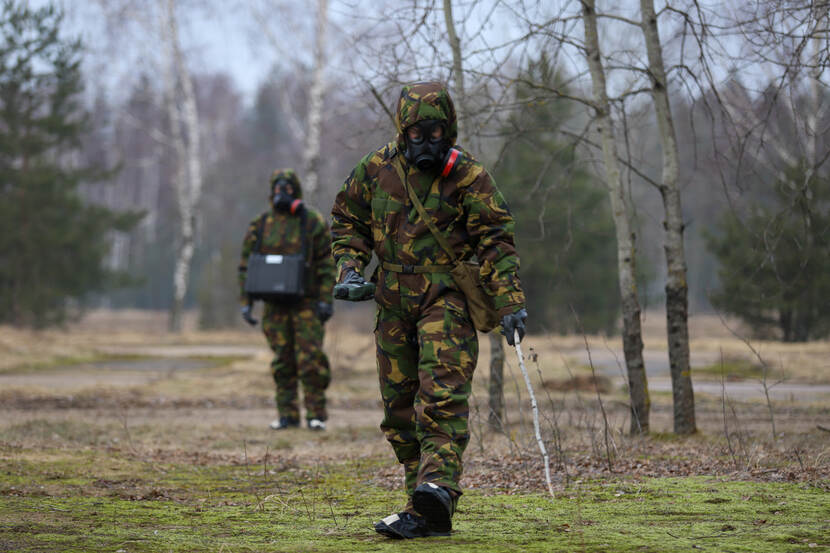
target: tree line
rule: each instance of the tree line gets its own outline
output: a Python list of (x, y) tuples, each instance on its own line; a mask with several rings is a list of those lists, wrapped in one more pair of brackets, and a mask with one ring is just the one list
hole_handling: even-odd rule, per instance
[[(642, 307), (665, 304), (678, 433), (694, 432), (687, 329), (688, 311), (713, 309), (742, 318), (753, 334), (795, 342), (830, 335), (827, 160), (826, 3), (754, 1), (737, 7), (686, 1), (656, 8), (651, 0), (625, 3), (567, 2), (393, 2), (394, 19), (361, 3), (318, 2), (308, 14), (276, 1), (253, 2), (247, 16), (280, 61), (247, 103), (232, 78), (220, 71), (197, 71), (182, 30), (198, 7), (173, 0), (159, 0), (137, 15), (126, 2), (102, 1), (96, 5), (97, 25), (117, 30), (106, 44), (115, 56), (142, 55), (155, 70), (131, 71), (120, 79), (118, 96), (82, 68), (88, 51), (68, 30), (61, 10), (8, 0), (3, 3), (0, 58), (0, 322), (39, 327), (62, 322), (91, 305), (169, 309), (171, 329), (180, 328), (183, 308), (197, 308), (204, 328), (236, 324), (234, 273), (245, 222), (266, 207), (267, 176), (276, 166), (300, 169), (309, 201), (325, 211), (354, 160), (392, 136), (391, 114), (401, 82), (443, 78), (455, 93), (463, 144), (490, 166), (516, 217), (523, 278), (531, 303), (533, 332), (621, 332), (632, 397), (632, 431), (648, 431), (648, 400), (640, 325)], [(275, 33), (273, 17), (298, 23), (295, 38)], [(293, 38), (310, 44), (306, 58), (285, 47)], [(146, 37), (126, 50), (124, 37)]]

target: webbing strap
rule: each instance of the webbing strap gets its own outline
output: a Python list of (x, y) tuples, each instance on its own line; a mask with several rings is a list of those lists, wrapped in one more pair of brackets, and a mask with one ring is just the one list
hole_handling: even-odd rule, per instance
[(389, 271), (407, 274), (442, 273), (449, 272), (453, 269), (451, 265), (402, 265), (383, 261), (381, 264), (384, 269)]
[[(435, 224), (426, 212), (424, 207), (418, 198), (413, 188), (409, 186), (405, 173), (400, 161), (400, 157), (396, 156), (393, 161), (394, 166), (400, 179), (417, 211), (425, 223), (439, 245), (447, 254), (455, 265), (457, 261), (457, 257), (446, 238), (438, 229)], [(441, 178), (440, 173), (431, 184), (430, 191)]]

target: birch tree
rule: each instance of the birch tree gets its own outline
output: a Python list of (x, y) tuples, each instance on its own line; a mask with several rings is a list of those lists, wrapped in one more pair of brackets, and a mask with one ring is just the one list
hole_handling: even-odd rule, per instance
[[(308, 93), (301, 96), (308, 98), (305, 113), (305, 121), (296, 115), (298, 112), (291, 97), (292, 87), (287, 83), (277, 88), (277, 98), (287, 123), (298, 144), (302, 145), (300, 156), (301, 176), (304, 194), (308, 198), (314, 198), (319, 188), (321, 161), (322, 130), (324, 121), (324, 102), (326, 90), (327, 40), (329, 32), (329, 0), (317, 0), (315, 14), (311, 66), (303, 66), (303, 59), (297, 55), (296, 50), (292, 51), (285, 45), (292, 43), (274, 33), (267, 13), (276, 10), (285, 13), (286, 7), (272, 1), (266, 2), (265, 7), (252, 5), (253, 13), (262, 31), (273, 49), (280, 55), (281, 62), (290, 64), (294, 75), (309, 72), (311, 77)], [(302, 10), (303, 17), (307, 10)]]
[(305, 148), (303, 152), (304, 188), (310, 197), (314, 197), (318, 188), (321, 145), (321, 137), (323, 118), (323, 103), (325, 88), (326, 37), (328, 22), (328, 0), (318, 0), (317, 5), (312, 76), (307, 115), (307, 126)]
[(617, 237), (619, 286), (621, 297), (623, 325), (623, 348), (627, 368), (631, 410), (630, 433), (648, 433), (650, 402), (642, 350), (641, 310), (637, 290), (635, 262), (635, 235), (631, 227), (631, 211), (628, 205), (621, 176), (619, 157), (606, 80), (599, 40), (595, 0), (582, 0), (582, 10), (585, 54), (592, 82), (596, 129), (599, 134), (606, 180)]
[(159, 23), (162, 33), (165, 52), (164, 63), (165, 103), (169, 120), (171, 145), (175, 155), (175, 166), (174, 187), (176, 194), (180, 228), (173, 279), (173, 299), (169, 319), (169, 328), (174, 331), (181, 331), (184, 302), (187, 293), (195, 242), (197, 207), (201, 196), (202, 178), (199, 117), (192, 79), (185, 62), (179, 38), (179, 31), (175, 12), (176, 0), (160, 0)]
[(666, 301), (667, 334), (674, 407), (674, 431), (678, 434), (690, 434), (696, 431), (694, 398), (690, 370), (688, 322), (688, 287), (686, 277), (686, 265), (683, 238), (684, 227), (678, 181), (679, 174), (678, 147), (669, 98), (668, 85), (658, 27), (658, 19), (654, 9), (653, 0), (641, 0), (641, 29), (645, 40), (648, 62), (648, 74), (651, 80), (651, 93), (657, 118), (662, 154), (662, 179), (658, 187), (663, 201), (665, 217), (664, 223), (665, 235), (664, 246), (667, 268)]

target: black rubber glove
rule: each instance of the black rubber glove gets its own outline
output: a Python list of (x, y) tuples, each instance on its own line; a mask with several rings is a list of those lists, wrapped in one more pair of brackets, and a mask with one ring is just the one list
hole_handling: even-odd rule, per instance
[(324, 324), (330, 319), (333, 314), (333, 307), (332, 303), (321, 301), (317, 303), (315, 311), (318, 318)]
[(243, 318), (249, 325), (254, 326), (258, 324), (258, 320), (252, 316), (252, 306), (253, 305), (249, 304), (241, 308), (241, 314)]
[(374, 298), (375, 286), (372, 282), (367, 282), (362, 276), (353, 269), (348, 269), (342, 281), (334, 286), (334, 294), (335, 298), (349, 301), (364, 301)]
[(511, 346), (515, 345), (514, 341), (515, 331), (518, 331), (520, 343), (525, 334), (525, 322), (527, 318), (527, 313), (524, 308), (515, 313), (504, 316), (502, 320), (502, 332), (506, 339), (507, 343)]

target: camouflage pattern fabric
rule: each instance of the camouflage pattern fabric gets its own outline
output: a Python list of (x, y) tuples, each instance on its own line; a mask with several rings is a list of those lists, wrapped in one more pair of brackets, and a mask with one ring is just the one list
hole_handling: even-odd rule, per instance
[(296, 305), (282, 305), (271, 303), (266, 303), (262, 321), (262, 328), (275, 355), (271, 363), (271, 370), (276, 386), (276, 403), (280, 416), (300, 420), (300, 413), (298, 407), (298, 382), (302, 383), (306, 419), (316, 418), (322, 420), (327, 420), (325, 392), (331, 380), (331, 373), (328, 360), (322, 349), (323, 335), (323, 327), (314, 310), (316, 302), (307, 298)]
[[(277, 386), (277, 405), (281, 416), (298, 418), (297, 395), (297, 381), (302, 381), (307, 412), (305, 417), (326, 420), (324, 392), (330, 380), (330, 370), (328, 360), (322, 350), (323, 328), (313, 308), (321, 301), (332, 303), (335, 267), (330, 254), (331, 240), (327, 223), (320, 212), (306, 206), (306, 237), (311, 266), (305, 286), (306, 296), (300, 303), (283, 305), (266, 301), (262, 324), (262, 328), (275, 355), (271, 365), (272, 373)], [(260, 226), (263, 230), (260, 251), (267, 254), (289, 254), (302, 252), (301, 217), (270, 209), (250, 222), (243, 241), (238, 274), (240, 305), (247, 305), (248, 299), (244, 291), (248, 259), (255, 247)], [(295, 197), (303, 197), (300, 182), (294, 170), (282, 169), (272, 173), (269, 189), (269, 205), (273, 198), (273, 183), (282, 176), (294, 183)]]
[[(461, 493), (459, 482), (462, 471), (462, 454), (469, 440), (468, 421), (468, 399), (478, 351), (477, 335), (471, 323), (463, 295), (455, 290), (440, 291), (440, 287), (433, 286), (419, 296), (401, 295), (399, 307), (382, 307), (378, 310), (376, 334), (378, 370), (385, 415), (381, 426), (399, 461), (404, 464), (407, 493), (411, 495), (417, 485), (424, 482), (433, 482)], [(416, 473), (409, 464), (411, 459), (420, 459)]]
[(273, 200), (273, 184), (281, 178), (286, 179), (294, 185), (294, 197), (300, 199), (302, 198), (301, 183), (298, 176), (294, 170), (289, 168), (285, 168), (283, 169), (277, 169), (272, 172), (269, 181), (271, 186), (270, 187), (269, 200)]
[[(337, 197), (332, 212), (332, 251), (341, 277), (349, 267), (362, 272), (373, 251), (381, 261), (404, 265), (448, 265), (450, 261), (414, 208), (392, 162), (402, 162), (409, 186), (413, 187), (436, 226), (445, 235), (459, 259), (466, 260), (475, 256), (480, 263), (482, 280), (501, 316), (517, 312), (526, 303), (518, 275), (519, 262), (514, 245), (514, 223), (505, 201), (482, 165), (466, 152), (448, 177), (438, 180), (410, 165), (403, 155), (405, 128), (423, 119), (441, 119), (447, 123), (447, 136), (453, 144), (457, 135), (455, 110), (446, 89), (439, 83), (420, 83), (404, 87), (399, 104), (396, 141), (365, 156), (351, 173)], [(431, 481), (460, 493), (461, 457), (468, 440), (468, 398), (479, 347), (463, 294), (458, 291), (450, 273), (441, 272), (415, 274), (392, 272), (379, 267), (372, 279), (377, 285), (375, 299), (379, 305), (376, 332), (378, 370), (385, 413), (382, 428), (404, 468), (408, 494), (419, 484)], [(413, 459), (419, 459), (416, 473)]]

